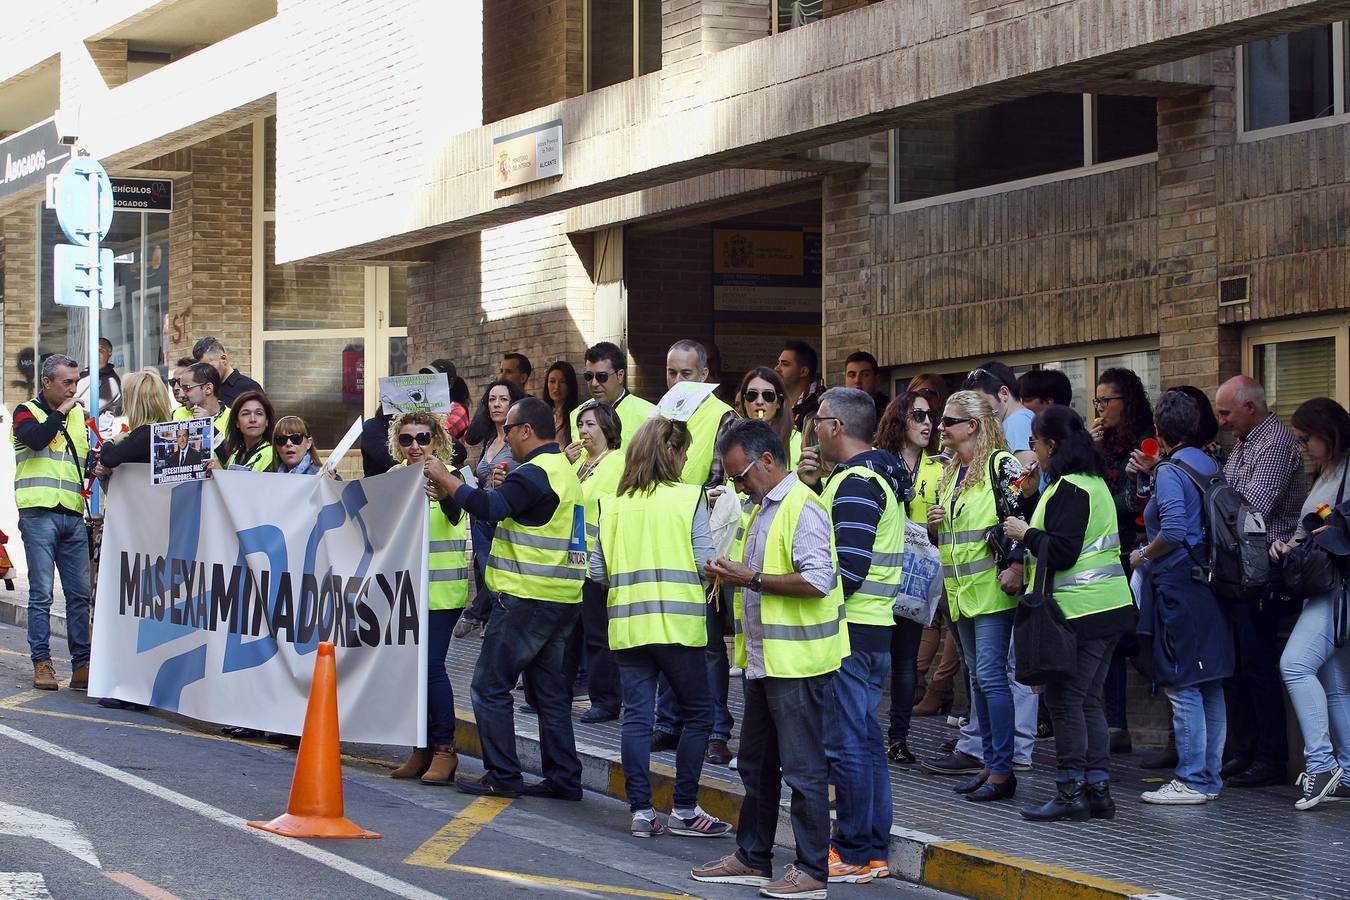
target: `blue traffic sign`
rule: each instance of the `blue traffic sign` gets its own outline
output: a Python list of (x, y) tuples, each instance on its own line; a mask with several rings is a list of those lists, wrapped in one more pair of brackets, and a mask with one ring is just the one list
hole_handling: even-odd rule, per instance
[(75, 307), (111, 309), (114, 304), (114, 252), (110, 249), (100, 249), (98, 270), (93, 270), (91, 252), (88, 248), (65, 244), (57, 244), (54, 248), (54, 299), (57, 304)]
[(111, 182), (105, 170), (97, 160), (87, 156), (70, 158), (63, 167), (58, 177), (56, 210), (59, 222), (68, 239), (75, 244), (85, 247), (104, 238), (110, 230), (114, 204)]

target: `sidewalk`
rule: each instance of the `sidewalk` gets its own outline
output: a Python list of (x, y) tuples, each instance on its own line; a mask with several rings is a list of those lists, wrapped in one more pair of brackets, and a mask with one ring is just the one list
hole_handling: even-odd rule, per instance
[[(1109, 822), (1039, 824), (1023, 821), (1017, 809), (1049, 799), (1053, 792), (1053, 740), (1037, 744), (1033, 772), (1019, 774), (1019, 793), (1015, 803), (972, 805), (950, 792), (955, 779), (928, 776), (917, 766), (890, 765), (895, 810), (890, 861), (897, 874), (911, 881), (973, 897), (1043, 898), (1168, 897), (1220, 900), (1237, 897), (1290, 898), (1350, 898), (1341, 860), (1350, 837), (1350, 803), (1328, 803), (1303, 814), (1292, 809), (1297, 790), (1291, 785), (1255, 790), (1228, 789), (1219, 802), (1200, 808), (1153, 807), (1138, 802), (1138, 793), (1162, 782), (1170, 773), (1139, 770), (1137, 754), (1117, 758), (1113, 764), (1113, 793), (1118, 803), (1118, 816)], [(587, 726), (574, 721), (577, 746), (582, 755), (586, 789), (623, 797), (618, 721)], [(469, 684), (480, 641), (454, 640), (449, 663), (460, 716), (458, 743), (469, 756), (480, 753), (469, 702)], [(735, 821), (742, 789), (734, 769), (707, 764), (700, 801), (711, 813)], [(939, 754), (939, 745), (957, 734), (942, 718), (915, 719), (909, 745), (919, 758)], [(669, 804), (674, 762), (673, 751), (652, 755), (656, 805)], [(538, 772), (537, 724), (533, 716), (516, 712), (523, 764)], [(26, 584), (13, 594), (0, 589), (0, 621), (23, 625)], [(730, 704), (739, 729), (741, 691), (733, 678)], [(64, 635), (64, 617), (59, 598), (53, 610), (53, 632)], [(792, 843), (784, 809), (779, 832), (780, 843)]]

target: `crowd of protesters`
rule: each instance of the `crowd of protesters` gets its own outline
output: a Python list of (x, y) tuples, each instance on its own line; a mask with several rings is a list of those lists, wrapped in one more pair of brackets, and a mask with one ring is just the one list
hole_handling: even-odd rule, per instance
[[(629, 390), (626, 352), (605, 341), (586, 350), (580, 378), (570, 361), (553, 361), (533, 396), (531, 360), (510, 352), (476, 404), (448, 359), (422, 369), (447, 374), (454, 402), (448, 415), (378, 413), (365, 422), (360, 447), (364, 476), (424, 464), (429, 507), (428, 741), (391, 774), (480, 795), (581, 800), (581, 769), (570, 719), (575, 683), (584, 671), (591, 702), (582, 722), (622, 719), (622, 756), (633, 835), (735, 836), (736, 852), (692, 870), (697, 881), (753, 885), (768, 897), (824, 897), (827, 883), (884, 879), (892, 814), (890, 763), (958, 777), (953, 793), (975, 803), (1013, 801), (1038, 733), (1054, 733), (1056, 795), (1020, 812), (1032, 821), (1111, 819), (1110, 755), (1132, 750), (1125, 703), (1127, 663), (1168, 697), (1174, 739), (1158, 761), (1173, 777), (1139, 797), (1146, 804), (1203, 805), (1234, 789), (1287, 783), (1285, 692), (1304, 738), (1297, 810), (1350, 796), (1350, 657), (1343, 566), (1350, 550), (1342, 512), (1350, 466), (1350, 414), (1331, 398), (1309, 399), (1282, 423), (1254, 379), (1232, 377), (1214, 395), (1183, 385), (1150, 399), (1138, 374), (1119, 367), (1099, 373), (1087, 421), (1074, 410), (1072, 383), (1058, 370), (1014, 371), (993, 360), (957, 379), (921, 374), (892, 400), (881, 388), (876, 360), (863, 350), (846, 358), (843, 387), (826, 389), (814, 347), (789, 340), (774, 363), (747, 371), (726, 403), (708, 390), (689, 415), (668, 419)], [(317, 475), (321, 462), (303, 419), (276, 415), (268, 398), (209, 336), (163, 380), (147, 370), (100, 383), (124, 405), (129, 429), (92, 460), (78, 396), (90, 390), (73, 359), (55, 354), (42, 362), (40, 393), (15, 411), (16, 493), (30, 574), (29, 633), (36, 688), (57, 690), (47, 626), (55, 569), (66, 591), (73, 688), (87, 688), (89, 575), (82, 484), (86, 471), (111, 478), (120, 464), (149, 461), (151, 425), (173, 418), (214, 418), (218, 436), (213, 467)], [(455, 777), (454, 702), (445, 657), (482, 628), (471, 692), (486, 774)], [(941, 600), (929, 622), (895, 611), (905, 570), (907, 521), (938, 550)], [(736, 829), (697, 806), (703, 764), (735, 764), (746, 792)], [(516, 750), (513, 693), (521, 684), (539, 727), (543, 780), (526, 782)], [(941, 756), (918, 760), (908, 747), (912, 717), (951, 714), (963, 727)], [(710, 381), (709, 346), (682, 339), (667, 353), (667, 387)], [(652, 807), (650, 753), (675, 750), (674, 808), (664, 818)], [(782, 783), (789, 785), (796, 857), (775, 880), (772, 859)], [(734, 673), (741, 681), (745, 707), (736, 750), (727, 688)], [(962, 677), (971, 704), (964, 717), (953, 709)], [(889, 730), (879, 716), (889, 687)], [(733, 524), (719, 547), (717, 521)]]

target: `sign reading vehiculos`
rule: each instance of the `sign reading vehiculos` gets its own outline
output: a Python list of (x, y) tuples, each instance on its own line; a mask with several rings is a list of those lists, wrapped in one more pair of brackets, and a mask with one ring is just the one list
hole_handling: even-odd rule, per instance
[(153, 486), (147, 465), (119, 468), (108, 497), (93, 635), (90, 693), (153, 706), (207, 721), (288, 734), (301, 733), (318, 642), (336, 644), (340, 729), (343, 740), (423, 746), (426, 740), (427, 507), (422, 466), (403, 467), (373, 478), (344, 482), (322, 477), (217, 470), (209, 480)]
[(511, 187), (563, 174), (563, 144), (561, 119), (493, 139), (493, 160), (495, 172), (495, 190), (499, 191)]

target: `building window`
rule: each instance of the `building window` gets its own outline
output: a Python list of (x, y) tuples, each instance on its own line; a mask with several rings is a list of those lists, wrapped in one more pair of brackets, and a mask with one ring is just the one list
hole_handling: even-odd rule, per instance
[(823, 0), (773, 0), (773, 33), (780, 33), (821, 19), (823, 12)]
[(1322, 26), (1249, 43), (1241, 49), (1242, 69), (1244, 130), (1251, 131), (1308, 121), (1344, 113), (1343, 100), (1339, 110), (1333, 87), (1335, 83), (1333, 44), (1333, 32), (1343, 30), (1340, 24)]
[(976, 109), (918, 121), (897, 128), (893, 134), (894, 203), (903, 204), (935, 198), (960, 199), (948, 195), (975, 195), (1022, 186), (1049, 177), (1090, 171), (1103, 164), (1127, 164), (1148, 159), (1157, 149), (1156, 98), (1146, 97), (1045, 93)]
[(661, 66), (662, 46), (661, 32), (662, 28), (661, 0), (588, 0), (586, 7), (586, 61), (587, 90), (595, 90), (659, 70)]
[(1252, 376), (1265, 387), (1269, 407), (1286, 422), (1301, 403), (1315, 397), (1336, 397), (1335, 337), (1327, 336), (1308, 339), (1256, 344), (1253, 351)]
[[(99, 311), (99, 333), (114, 346), (111, 364), (120, 375), (148, 367), (167, 372), (166, 335), (177, 327), (169, 317), (169, 233), (170, 213), (117, 209), (113, 216), (111, 227), (101, 246), (111, 250), (119, 261), (114, 268), (114, 308)], [(39, 258), (40, 280), (32, 357), (38, 370), (43, 358), (54, 353), (68, 354), (85, 368), (88, 364), (88, 312), (56, 304), (54, 294), (54, 246), (59, 243), (68, 243), (53, 210), (39, 209)], [(32, 374), (24, 371), (25, 381)]]

